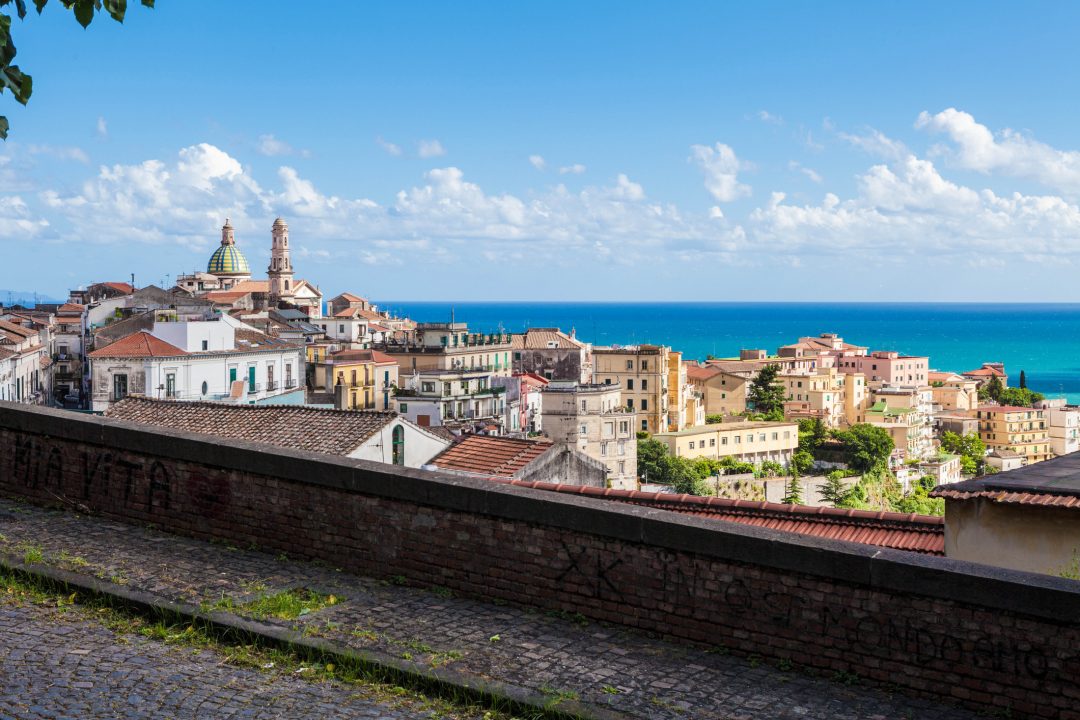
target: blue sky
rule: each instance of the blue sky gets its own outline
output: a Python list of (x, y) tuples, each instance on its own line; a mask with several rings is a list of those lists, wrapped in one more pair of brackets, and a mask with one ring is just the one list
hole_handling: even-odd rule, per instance
[(14, 25), (19, 64), (35, 78), (35, 94), (26, 109), (0, 98), (13, 130), (0, 151), (0, 237), (8, 260), (0, 270), (0, 287), (57, 294), (94, 280), (162, 281), (205, 264), (227, 215), (256, 272), (267, 266), (271, 220), (282, 214), (290, 223), (297, 273), (333, 293), (346, 289), (380, 299), (779, 300), (1080, 300), (1075, 276), (1080, 255), (1080, 165), (1078, 5), (1063, 3), (398, 3), (324, 3), (299, 13), (297, 4), (160, 0), (152, 11), (133, 4), (123, 27), (101, 17), (85, 32), (58, 5)]

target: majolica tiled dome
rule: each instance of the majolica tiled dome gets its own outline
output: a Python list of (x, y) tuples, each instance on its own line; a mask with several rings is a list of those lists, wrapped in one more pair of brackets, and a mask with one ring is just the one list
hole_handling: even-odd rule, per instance
[(222, 236), (221, 245), (213, 254), (208, 263), (207, 272), (214, 275), (225, 276), (250, 276), (251, 272), (247, 260), (235, 245), (233, 229), (227, 218), (225, 224), (222, 228)]
[(216, 275), (228, 275), (237, 274), (250, 275), (251, 273), (247, 260), (235, 245), (221, 245), (213, 254), (208, 263), (207, 272)]

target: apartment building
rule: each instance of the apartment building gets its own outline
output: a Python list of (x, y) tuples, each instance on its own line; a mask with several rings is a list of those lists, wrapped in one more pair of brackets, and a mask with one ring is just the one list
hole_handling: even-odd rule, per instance
[(469, 332), (467, 324), (452, 321), (448, 323), (418, 323), (414, 330), (402, 331), (403, 339), (392, 338), (380, 343), (373, 343), (372, 348), (391, 356), (397, 361), (403, 377), (415, 371), (442, 370), (454, 370), (485, 371), (498, 376), (509, 377), (512, 372), (512, 345), (510, 335), (505, 333), (483, 333)]
[(452, 431), (466, 434), (477, 433), (496, 435), (504, 434), (506, 387), (492, 385), (492, 373), (483, 369), (428, 369), (399, 374), (400, 386), (392, 398), (393, 406), (398, 413), (421, 427), (445, 426)]
[(1052, 407), (1047, 410), (1049, 429), (1049, 438), (1052, 452), (1056, 455), (1063, 455), (1080, 451), (1080, 407), (1063, 405), (1059, 407)]
[(704, 366), (693, 363), (686, 363), (687, 379), (701, 394), (705, 415), (739, 415), (747, 410), (747, 397), (752, 378), (759, 368), (755, 365), (748, 369), (739, 369), (739, 361), (728, 363), (710, 363)]
[(811, 372), (779, 373), (776, 381), (783, 386), (785, 393), (784, 414), (787, 419), (818, 418), (828, 427), (840, 427), (864, 421), (869, 395), (864, 376), (858, 373), (843, 374), (833, 367), (824, 367)]
[(399, 381), (397, 362), (387, 354), (372, 350), (342, 350), (330, 354), (325, 361), (316, 367), (316, 376), (323, 375), (317, 381), (329, 391), (333, 391), (335, 399), (335, 408), (343, 410), (378, 410), (383, 411), (392, 409), (392, 394)]
[(526, 332), (512, 335), (513, 357), (513, 369), (515, 373), (532, 373), (549, 380), (588, 383), (592, 381), (592, 348), (590, 344), (579, 341), (572, 330), (569, 335), (556, 328), (529, 328)]
[(609, 486), (618, 489), (637, 490), (637, 464), (636, 417), (634, 412), (625, 408), (618, 383), (584, 385), (565, 381), (549, 383), (541, 394), (543, 431), (555, 442), (565, 444), (604, 464), (608, 469)]
[(974, 410), (979, 406), (978, 391), (979, 383), (975, 380), (967, 378), (955, 373), (949, 372), (929, 371), (928, 376), (928, 381), (931, 387), (932, 403), (943, 411), (957, 411), (964, 412)]
[(901, 435), (894, 435), (896, 447), (904, 451), (904, 459), (923, 459), (931, 457), (934, 453), (933, 437), (934, 433), (933, 400), (932, 388), (928, 386), (916, 387), (898, 387), (884, 385), (871, 389), (870, 396), (873, 406), (866, 414), (866, 421), (872, 423), (886, 423), (891, 433), (899, 433), (898, 424), (907, 426)]
[(988, 449), (994, 451), (1014, 451), (1022, 457), (1025, 465), (1043, 461), (1051, 457), (1050, 439), (1044, 410), (1039, 409), (1011, 406), (981, 406), (974, 412), (979, 424), (979, 435)]
[(595, 381), (600, 384), (618, 384), (621, 389), (622, 401), (627, 410), (637, 414), (637, 429), (654, 434), (667, 431), (669, 424), (669, 394), (668, 390), (670, 347), (654, 345), (593, 347)]
[(744, 422), (719, 423), (690, 428), (681, 431), (655, 434), (654, 438), (667, 446), (671, 454), (678, 457), (720, 459), (731, 456), (740, 461), (756, 464), (769, 461), (787, 465), (798, 446), (798, 422)]

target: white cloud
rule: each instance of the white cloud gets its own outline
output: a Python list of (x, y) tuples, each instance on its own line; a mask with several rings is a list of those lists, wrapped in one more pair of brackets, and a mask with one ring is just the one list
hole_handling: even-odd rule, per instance
[(934, 153), (942, 155), (955, 166), (988, 174), (997, 173), (1034, 180), (1073, 196), (1080, 195), (1080, 152), (1059, 150), (1007, 128), (995, 133), (975, 120), (971, 114), (951, 107), (932, 116), (924, 110), (917, 118), (915, 128), (946, 134), (956, 146), (955, 150), (940, 146), (934, 149)]
[(296, 150), (288, 143), (277, 138), (271, 134), (264, 134), (259, 137), (257, 149), (260, 154), (271, 157), (280, 156), (288, 156), (297, 155), (303, 157), (310, 157), (310, 152), (306, 150)]
[(617, 177), (616, 185), (613, 191), (613, 197), (625, 200), (634, 201), (642, 200), (646, 197), (642, 186), (630, 180), (626, 174), (619, 174)]
[(400, 146), (392, 142), (385, 140), (380, 136), (376, 138), (377, 144), (386, 152), (392, 156), (401, 156), (403, 152)]
[(765, 110), (760, 110), (757, 114), (758, 119), (766, 124), (781, 125), (785, 124), (781, 116), (772, 114)]
[(750, 186), (737, 182), (737, 172), (747, 166), (738, 160), (733, 149), (726, 145), (718, 142), (712, 147), (701, 145), (691, 145), (691, 160), (701, 169), (705, 176), (705, 186), (718, 202), (731, 202), (739, 197), (751, 194)]
[(859, 191), (856, 197), (843, 201), (834, 193), (827, 193), (820, 205), (791, 205), (783, 192), (774, 192), (767, 206), (754, 210), (750, 217), (750, 235), (788, 251), (805, 255), (845, 253), (852, 261), (889, 262), (901, 257), (948, 255), (966, 259), (981, 254), (993, 257), (1013, 257), (1028, 261), (1047, 256), (1063, 258), (1080, 253), (1080, 208), (1059, 197), (1013, 194), (1003, 197), (988, 189), (978, 190), (957, 184), (941, 176), (931, 161), (909, 154), (892, 163), (873, 166), (857, 178)]
[(586, 172), (586, 166), (579, 163), (560, 167), (558, 172), (561, 174), (582, 174)]
[(822, 176), (813, 169), (803, 166), (798, 161), (789, 161), (789, 169), (796, 172), (800, 172), (813, 182), (819, 184), (823, 182)]
[(546, 168), (546, 161), (542, 156), (534, 154), (529, 156), (529, 161), (535, 169), (542, 171)]
[(78, 147), (72, 146), (60, 146), (31, 144), (26, 146), (26, 151), (29, 156), (39, 155), (43, 155), (62, 160), (69, 160), (87, 164), (90, 162), (90, 158), (85, 151)]
[(424, 158), (438, 157), (446, 154), (446, 151), (438, 139), (420, 140), (417, 144), (417, 153), (419, 157)]
[(883, 133), (875, 129), (869, 129), (862, 134), (852, 134), (841, 132), (837, 133), (839, 137), (856, 147), (873, 156), (893, 160), (901, 159), (910, 152), (902, 142), (890, 138)]
[(101, 138), (108, 138), (108, 130), (106, 121), (103, 116), (99, 116), (96, 123), (96, 129), (97, 135)]

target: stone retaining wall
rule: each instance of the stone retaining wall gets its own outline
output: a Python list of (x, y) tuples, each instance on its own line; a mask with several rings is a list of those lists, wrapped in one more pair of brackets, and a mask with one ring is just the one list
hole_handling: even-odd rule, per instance
[(820, 540), (644, 508), (378, 464), (165, 431), (61, 411), (0, 403), (0, 492), (42, 503), (75, 507), (131, 523), (151, 523), (165, 530), (322, 560), (355, 573), (378, 576), (402, 575), (417, 583), (444, 586), (464, 594), (570, 612), (711, 645), (891, 684), (985, 708), (1010, 709), (1012, 715), (1080, 719), (1080, 583), (873, 547)]

